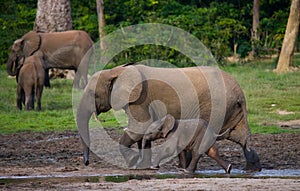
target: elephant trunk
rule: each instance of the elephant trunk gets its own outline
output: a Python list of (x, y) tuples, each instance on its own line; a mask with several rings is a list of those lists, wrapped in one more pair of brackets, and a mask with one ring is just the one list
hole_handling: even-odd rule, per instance
[(89, 153), (90, 141), (89, 128), (88, 126), (90, 118), (93, 112), (86, 108), (89, 106), (90, 106), (88, 102), (87, 104), (85, 99), (82, 99), (79, 105), (76, 118), (77, 126), (81, 139), (83, 147), (83, 155), (84, 163), (86, 166), (89, 165)]
[(151, 168), (151, 158), (152, 154), (151, 147), (151, 140), (147, 139), (144, 135), (144, 137), (142, 141), (142, 148), (140, 148), (141, 156), (139, 160), (137, 161), (136, 165), (136, 169), (144, 169)]
[(142, 148), (143, 150), (146, 146), (146, 144), (148, 140), (146, 136), (144, 136), (142, 140)]
[(125, 131), (123, 135), (120, 139), (119, 144), (119, 149), (120, 151), (127, 163), (129, 168), (134, 168), (134, 167), (137, 162), (139, 158), (139, 153), (136, 152), (130, 148), (132, 144), (136, 143), (137, 141), (132, 139), (132, 137)]
[(16, 53), (11, 53), (7, 62), (7, 71), (10, 76), (16, 76), (16, 75), (18, 71), (17, 72), (18, 64), (18, 59), (16, 55), (14, 54)]

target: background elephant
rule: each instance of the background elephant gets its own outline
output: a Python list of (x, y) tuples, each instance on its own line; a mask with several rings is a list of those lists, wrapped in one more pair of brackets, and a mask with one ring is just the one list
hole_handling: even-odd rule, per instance
[[(193, 172), (196, 170), (198, 161), (199, 161), (201, 154), (205, 152), (207, 155), (216, 160), (218, 164), (222, 166), (226, 173), (230, 173), (231, 168), (231, 164), (228, 163), (221, 159), (215, 146), (210, 147), (207, 151), (199, 151), (200, 145), (202, 142), (208, 124), (204, 120), (198, 119), (175, 120), (175, 118), (169, 114), (163, 118), (153, 122), (148, 128), (143, 138), (143, 148), (147, 141), (152, 141), (163, 138), (168, 140), (159, 148), (158, 154), (153, 163), (154, 168), (157, 168), (162, 160), (171, 157), (173, 157), (179, 154), (179, 158), (182, 165), (186, 172)], [(191, 153), (191, 157), (187, 157), (187, 153)]]
[[(15, 41), (12, 47), (11, 52), (7, 64), (7, 70), (9, 75), (14, 76), (17, 74), (19, 66), (19, 61), (24, 57), (28, 57), (32, 55), (38, 55), (43, 61), (43, 67), (46, 71), (45, 86), (50, 86), (48, 70), (49, 68), (70, 69), (77, 71), (74, 81), (74, 86), (79, 88), (79, 83), (81, 78), (83, 78), (82, 85), (85, 86), (87, 82), (87, 75), (88, 71), (89, 59), (91, 51), (87, 51), (93, 46), (93, 42), (87, 33), (83, 31), (77, 31), (72, 31), (61, 32), (47, 33), (38, 33), (34, 31), (31, 31), (27, 33), (21, 38)], [(81, 61), (84, 64), (80, 65)]]
[[(247, 120), (246, 103), (243, 93), (237, 82), (226, 73), (214, 67), (167, 68), (158, 68), (141, 65), (124, 65), (108, 70), (101, 71), (93, 75), (85, 89), (77, 110), (77, 124), (79, 132), (83, 141), (84, 151), (84, 164), (88, 164), (90, 141), (88, 123), (90, 118), (93, 113), (107, 112), (112, 108), (116, 110), (124, 109), (128, 117), (128, 127), (121, 138), (119, 144), (121, 152), (129, 166), (138, 165), (136, 163), (139, 158), (139, 154), (134, 151), (129, 147), (137, 141), (140, 149), (143, 135), (151, 123), (169, 114), (175, 117), (175, 119), (194, 119), (201, 118), (209, 123), (211, 136), (217, 138), (219, 134), (225, 133), (221, 138), (225, 138), (233, 141), (242, 146), (247, 162), (247, 168), (252, 168), (257, 170), (261, 169), (258, 155), (251, 146), (251, 135)], [(146, 149), (148, 153), (144, 153), (140, 166), (150, 167), (151, 161), (151, 149)], [(201, 145), (207, 149), (211, 147), (214, 142), (204, 141), (208, 144)], [(223, 91), (219, 92), (218, 84), (223, 84)], [(215, 84), (209, 84), (210, 80), (214, 80)], [(152, 148), (150, 144), (144, 148)], [(220, 102), (222, 99), (224, 103)]]
[(36, 98), (37, 104), (36, 110), (39, 111), (41, 110), (41, 100), (43, 89), (44, 84), (45, 72), (43, 68), (42, 60), (37, 56), (31, 56), (26, 58), (25, 58), (21, 61), (20, 62), (20, 68), (16, 78), (18, 83), (17, 88), (17, 108), (22, 109), (22, 102), (24, 103), (25, 101), (25, 110), (29, 110), (34, 109), (34, 101)]

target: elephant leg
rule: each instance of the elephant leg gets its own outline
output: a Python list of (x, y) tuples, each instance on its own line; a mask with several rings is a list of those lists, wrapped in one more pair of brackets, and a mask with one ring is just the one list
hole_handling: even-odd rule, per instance
[(178, 156), (179, 161), (179, 165), (178, 166), (185, 169), (186, 167), (187, 169), (186, 163), (187, 165), (186, 158), (186, 150), (184, 150), (180, 152)]
[(185, 158), (186, 156), (186, 167), (188, 167), (191, 162), (192, 158), (192, 152), (189, 150), (187, 150), (186, 153)]
[(140, 157), (136, 165), (136, 168), (139, 169), (143, 169), (150, 168), (151, 166), (151, 158), (152, 154), (151, 147), (151, 141), (146, 141), (146, 145), (145, 143), (144, 148), (142, 148), (142, 140), (141, 140), (139, 141), (138, 142), (138, 146), (140, 154)]
[(124, 158), (127, 163), (129, 167), (130, 168), (134, 166), (137, 162), (139, 158), (139, 154), (130, 148), (136, 141), (132, 139), (131, 138), (127, 133), (126, 131), (125, 131), (119, 142), (119, 149)]
[(154, 158), (153, 167), (155, 168), (159, 168), (159, 165), (161, 161), (167, 158), (172, 156), (176, 153), (177, 149), (177, 145), (175, 142), (174, 144), (170, 144), (166, 145), (160, 149), (155, 159)]
[(39, 111), (41, 110), (41, 99), (43, 88), (42, 86), (38, 86), (36, 92), (36, 96), (37, 106), (36, 110)]
[(192, 155), (191, 151), (185, 150), (183, 150), (183, 152), (182, 150), (178, 156), (179, 158), (179, 167), (184, 168), (182, 169), (186, 169), (189, 165), (192, 159)]
[(33, 93), (32, 86), (30, 85), (25, 84), (24, 88), (22, 89), (24, 89), (25, 97), (25, 110), (31, 110), (32, 108), (32, 96), (33, 98), (32, 93)]
[[(78, 76), (79, 76), (79, 80), (78, 85), (80, 85), (79, 89), (80, 88), (85, 88), (86, 84), (87, 86), (88, 80), (88, 72), (90, 60), (90, 59), (92, 55), (96, 56), (92, 53), (93, 52), (89, 50), (82, 59), (78, 68), (77, 72), (80, 72)], [(94, 67), (94, 69), (96, 72), (95, 68), (95, 64)]]
[(84, 74), (83, 75), (83, 81), (82, 86), (84, 89), (87, 84), (88, 83), (87, 72)]
[(88, 72), (89, 62), (89, 58), (88, 60), (82, 61), (80, 65), (79, 64), (79, 68), (76, 73), (78, 72), (78, 85), (80, 85), (79, 89), (80, 88), (85, 88), (86, 84), (87, 86), (88, 80)]
[(252, 147), (251, 144), (252, 144), (251, 139), (250, 129), (249, 129), (247, 120), (244, 117), (230, 133), (229, 137), (227, 139), (231, 140), (231, 141), (235, 142), (240, 145), (243, 149), (245, 158), (246, 158), (246, 170), (257, 171), (261, 171), (262, 168), (261, 167), (259, 157), (256, 152)]
[(17, 108), (20, 110), (22, 110), (22, 99), (23, 95), (21, 95), (25, 93), (23, 91), (21, 87), (21, 86), (18, 85), (17, 90), (17, 99), (16, 100), (17, 104)]
[(34, 108), (35, 96), (35, 91), (33, 91), (31, 92), (30, 103), (30, 109), (34, 109), (35, 107)]
[(47, 69), (45, 69), (45, 75), (44, 86), (50, 88), (50, 81), (49, 72), (49, 68)]
[(29, 94), (25, 94), (25, 110), (30, 110), (31, 108), (31, 94), (27, 95)]
[(75, 88), (79, 89), (80, 87), (81, 72), (81, 70), (79, 69), (77, 70), (75, 70), (75, 75), (73, 85)]
[(222, 160), (220, 156), (219, 155), (217, 148), (213, 145), (206, 153), (209, 157), (213, 159), (221, 166), (222, 166), (226, 173), (230, 174), (230, 173), (232, 166), (231, 164), (226, 162), (227, 161)]
[(186, 169), (184, 171), (188, 173), (194, 173), (197, 167), (197, 164), (201, 156), (202, 155), (198, 153), (198, 150), (196, 150), (192, 152), (192, 158), (190, 163)]

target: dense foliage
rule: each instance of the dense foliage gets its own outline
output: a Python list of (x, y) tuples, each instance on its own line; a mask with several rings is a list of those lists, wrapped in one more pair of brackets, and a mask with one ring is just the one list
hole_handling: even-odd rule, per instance
[[(241, 57), (245, 57), (251, 49), (252, 6), (254, 1), (246, 0), (212, 0), (176, 0), (172, 1), (162, 0), (116, 0), (112, 1), (104, 0), (106, 25), (105, 30), (107, 34), (121, 27), (134, 24), (154, 22), (155, 23), (164, 23), (179, 27), (189, 32), (199, 38), (213, 53), (216, 58), (220, 61), (225, 57), (233, 54), (235, 44), (237, 47), (237, 52)], [(1, 3), (0, 12), (0, 34), (2, 38), (0, 42), (0, 64), (5, 63), (8, 57), (9, 48), (15, 40), (33, 28), (34, 21), (36, 12), (37, 0), (6, 0)], [(268, 54), (276, 52), (281, 46), (289, 13), (290, 1), (282, 0), (260, 0), (260, 34), (259, 46), (261, 54)], [(98, 26), (96, 8), (96, 1), (92, 0), (71, 0), (73, 24), (74, 29), (79, 29), (87, 31), (95, 42), (98, 38)], [(129, 51), (133, 54), (123, 53), (114, 61), (128, 62), (137, 61), (147, 57), (147, 51), (154, 49), (159, 49), (161, 56), (165, 56), (174, 61), (182, 56), (174, 51), (161, 47), (155, 47), (149, 46), (139, 47)]]

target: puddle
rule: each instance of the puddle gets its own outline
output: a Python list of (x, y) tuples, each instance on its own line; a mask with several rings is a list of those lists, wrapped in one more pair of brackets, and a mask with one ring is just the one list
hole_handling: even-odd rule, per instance
[(286, 169), (284, 170), (263, 170), (260, 172), (254, 173), (253, 177), (262, 177), (266, 176), (271, 177), (299, 177), (300, 179), (300, 169)]
[(75, 182), (96, 182), (94, 183), (101, 182), (125, 182), (134, 179), (138, 180), (149, 179), (155, 179), (178, 178), (285, 178), (300, 179), (300, 169), (294, 169), (276, 170), (264, 169), (260, 172), (248, 173), (242, 170), (233, 169), (230, 174), (225, 174), (223, 170), (208, 170), (196, 171), (195, 174), (185, 174), (179, 171), (162, 172), (158, 172), (154, 174), (148, 175), (119, 174), (89, 174), (81, 175), (67, 174), (69, 173), (58, 175), (50, 175), (28, 176), (0, 176), (0, 185), (11, 184), (25, 183), (38, 181), (57, 182)]
[[(261, 172), (247, 172), (242, 170), (236, 169), (232, 169), (231, 174), (226, 176), (236, 176), (240, 175), (243, 176), (256, 177), (299, 177), (300, 179), (300, 169), (288, 169), (280, 170), (264, 169), (263, 168)], [(224, 174), (224, 170), (205, 170), (203, 171), (196, 171), (197, 174), (212, 175), (220, 175)]]

